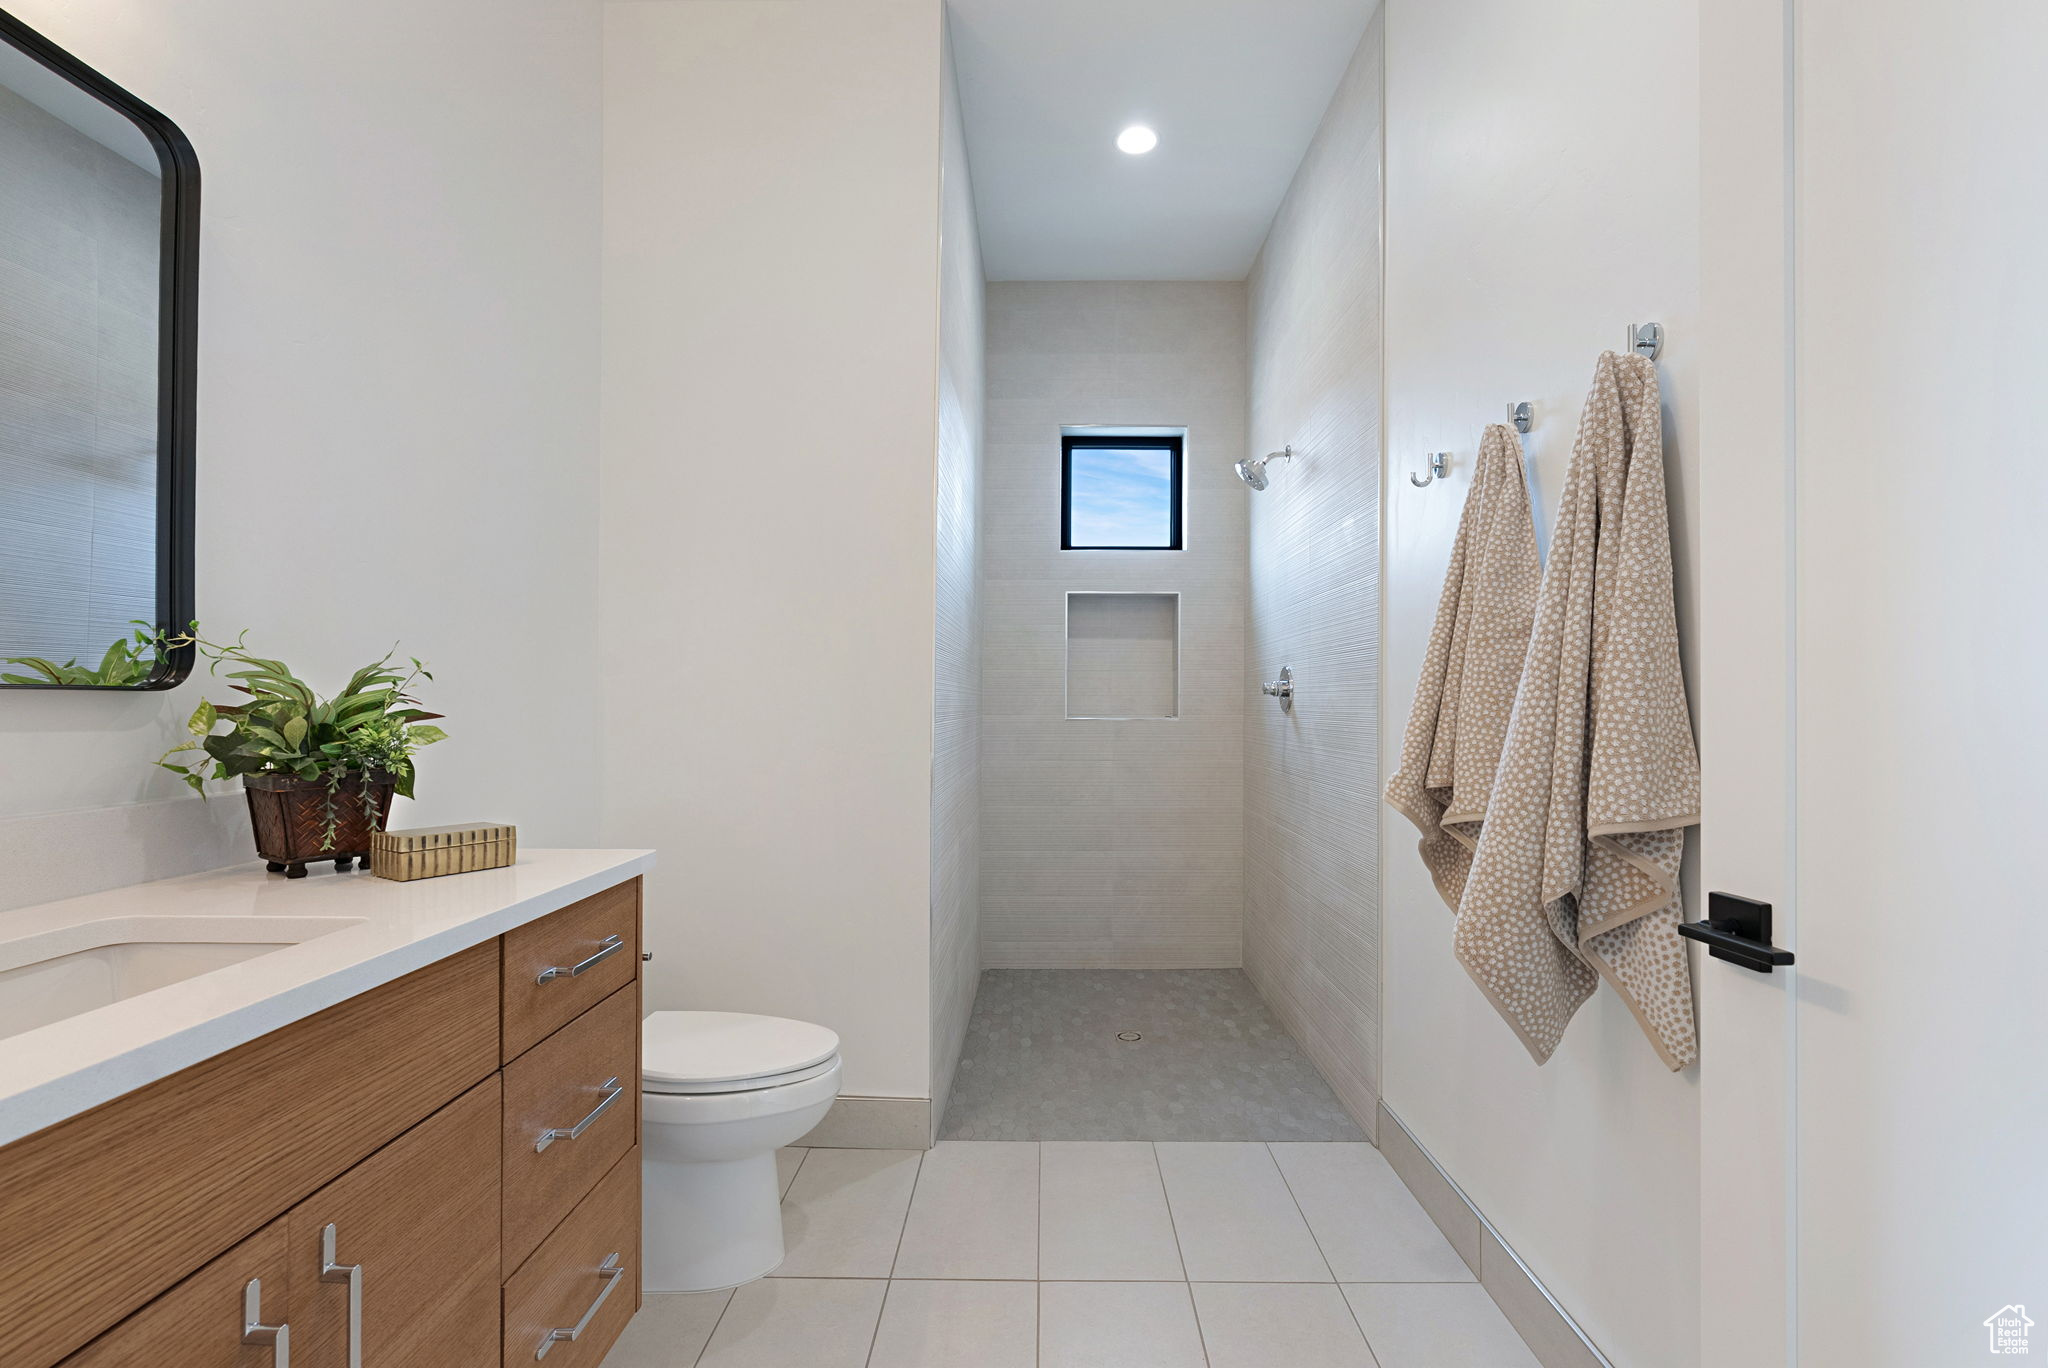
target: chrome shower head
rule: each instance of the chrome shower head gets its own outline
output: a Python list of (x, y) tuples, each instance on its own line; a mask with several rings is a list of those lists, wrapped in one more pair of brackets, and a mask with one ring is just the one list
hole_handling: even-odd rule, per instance
[(1291, 462), (1293, 454), (1290, 445), (1281, 451), (1269, 453), (1263, 456), (1242, 458), (1235, 463), (1235, 474), (1254, 491), (1264, 491), (1270, 483), (1265, 468), (1270, 461), (1281, 458)]

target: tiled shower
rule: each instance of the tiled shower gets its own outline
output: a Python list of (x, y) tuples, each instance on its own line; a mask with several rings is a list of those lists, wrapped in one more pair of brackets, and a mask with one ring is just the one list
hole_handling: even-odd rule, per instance
[[(1245, 445), (1246, 299), (1240, 282), (1006, 282), (988, 286), (981, 753), (983, 965), (993, 968), (1219, 968), (1239, 965), (1244, 885), (1243, 680), (1247, 494), (1230, 470)], [(1185, 431), (1184, 551), (1061, 551), (1061, 433), (1107, 428)]]
[[(986, 288), (986, 419), (981, 517), (980, 924), (984, 969), (1239, 969), (1369, 1132), (1379, 1093), (1379, 306), (1380, 25), (1375, 21), (1338, 91), (1246, 282), (994, 282)], [(1184, 550), (1062, 551), (1061, 435), (1185, 433)], [(1234, 461), (1288, 447), (1295, 458), (1268, 466), (1269, 487), (1255, 493), (1233, 474)], [(1260, 691), (1290, 666), (1297, 692), (1291, 711)]]

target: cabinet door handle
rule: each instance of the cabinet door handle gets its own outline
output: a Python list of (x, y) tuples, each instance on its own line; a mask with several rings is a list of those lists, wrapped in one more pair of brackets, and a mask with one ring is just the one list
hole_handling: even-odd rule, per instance
[(289, 1324), (283, 1321), (274, 1326), (263, 1323), (261, 1307), (262, 1301), (261, 1279), (249, 1280), (245, 1288), (243, 1315), (244, 1325), (241, 1343), (248, 1345), (272, 1347), (274, 1368), (289, 1368), (290, 1360)]
[(535, 1153), (542, 1152), (558, 1139), (578, 1140), (590, 1127), (623, 1093), (624, 1089), (618, 1085), (618, 1076), (612, 1076), (599, 1086), (604, 1095), (601, 1101), (583, 1118), (572, 1126), (564, 1128), (551, 1128), (542, 1132), (535, 1142)]
[(588, 1327), (627, 1270), (619, 1264), (620, 1253), (614, 1252), (607, 1256), (596, 1272), (603, 1284), (596, 1298), (572, 1327), (551, 1329), (536, 1349), (535, 1360), (544, 1359), (556, 1342), (576, 1341)]
[(337, 1227), (331, 1222), (322, 1229), (322, 1265), (320, 1280), (327, 1283), (346, 1283), (348, 1288), (347, 1347), (346, 1368), (362, 1368), (362, 1325), (363, 1269), (362, 1264), (342, 1265), (337, 1260)]
[(563, 978), (572, 978), (581, 975), (599, 963), (622, 951), (626, 947), (621, 936), (614, 934), (606, 937), (597, 951), (583, 960), (571, 966), (552, 966), (540, 972), (535, 980), (539, 984), (545, 984)]

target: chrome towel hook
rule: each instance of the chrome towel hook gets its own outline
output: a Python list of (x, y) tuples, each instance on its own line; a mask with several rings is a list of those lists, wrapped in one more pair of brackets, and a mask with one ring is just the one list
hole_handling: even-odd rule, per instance
[(1433, 452), (1428, 454), (1430, 475), (1426, 478), (1421, 478), (1414, 472), (1410, 473), (1409, 478), (1412, 485), (1419, 488), (1428, 486), (1446, 473), (1450, 452)]
[(1660, 323), (1651, 323), (1628, 326), (1628, 343), (1630, 351), (1655, 361), (1659, 357), (1665, 334)]
[(1509, 424), (1520, 434), (1528, 434), (1533, 426), (1533, 403), (1529, 401), (1521, 401), (1507, 405), (1507, 416)]

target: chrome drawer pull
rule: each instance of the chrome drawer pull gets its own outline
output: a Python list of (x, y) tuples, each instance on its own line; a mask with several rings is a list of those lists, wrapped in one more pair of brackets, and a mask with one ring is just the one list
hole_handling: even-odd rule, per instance
[(272, 1347), (274, 1368), (289, 1368), (290, 1357), (289, 1324), (284, 1322), (274, 1325), (263, 1324), (261, 1308), (262, 1298), (261, 1280), (250, 1279), (245, 1288), (243, 1316), (244, 1326), (241, 1343), (247, 1345)]
[(545, 984), (559, 979), (579, 976), (599, 963), (622, 951), (625, 947), (621, 936), (614, 934), (606, 937), (599, 950), (580, 962), (568, 967), (552, 966), (542, 971), (535, 980), (539, 984)]
[(590, 1127), (623, 1093), (623, 1088), (618, 1085), (618, 1076), (613, 1076), (598, 1086), (605, 1094), (601, 1101), (583, 1118), (572, 1126), (565, 1128), (553, 1128), (543, 1131), (535, 1142), (535, 1153), (544, 1151), (557, 1139), (578, 1140)]
[(346, 1368), (362, 1368), (362, 1323), (363, 1265), (342, 1265), (337, 1260), (337, 1227), (330, 1222), (323, 1228), (321, 1257), (323, 1262), (319, 1280), (329, 1283), (346, 1283), (348, 1287), (347, 1349)]
[(620, 1253), (614, 1252), (607, 1256), (595, 1273), (604, 1283), (596, 1298), (573, 1327), (551, 1329), (538, 1346), (535, 1355), (536, 1360), (544, 1359), (556, 1342), (576, 1341), (588, 1327), (627, 1270), (619, 1265)]

